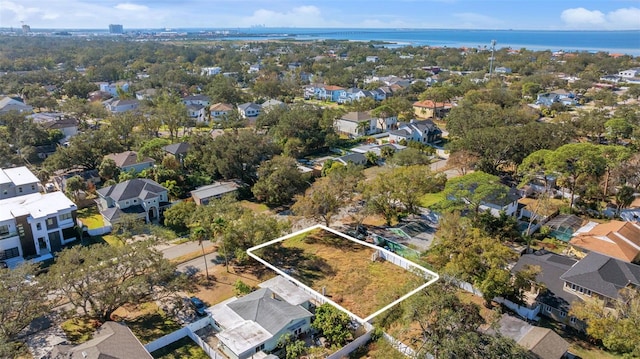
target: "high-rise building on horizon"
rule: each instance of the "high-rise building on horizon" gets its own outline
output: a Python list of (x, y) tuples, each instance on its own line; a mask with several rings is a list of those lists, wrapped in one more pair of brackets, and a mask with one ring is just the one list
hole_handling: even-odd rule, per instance
[(109, 27), (109, 33), (114, 34), (122, 34), (124, 33), (123, 29), (123, 25), (119, 24), (110, 24)]
[(31, 31), (31, 29), (29, 25), (25, 24), (22, 25), (22, 30), (23, 34), (29, 34)]

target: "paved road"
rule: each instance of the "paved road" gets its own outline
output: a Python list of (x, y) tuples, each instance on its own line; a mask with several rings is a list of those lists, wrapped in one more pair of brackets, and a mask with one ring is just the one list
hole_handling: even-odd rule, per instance
[[(178, 272), (186, 273), (190, 275), (197, 273), (205, 273), (205, 261), (202, 255), (196, 258), (178, 265), (177, 268)], [(219, 264), (225, 260), (221, 258), (218, 258), (218, 252), (214, 252), (206, 255), (206, 259), (207, 265), (210, 271), (215, 265)]]
[[(165, 258), (170, 259), (177, 258), (181, 256), (203, 250), (196, 240), (184, 243), (174, 245), (170, 244), (158, 246), (158, 249), (163, 252)], [(215, 243), (208, 241), (204, 241), (203, 244), (204, 248), (207, 249), (214, 246)]]

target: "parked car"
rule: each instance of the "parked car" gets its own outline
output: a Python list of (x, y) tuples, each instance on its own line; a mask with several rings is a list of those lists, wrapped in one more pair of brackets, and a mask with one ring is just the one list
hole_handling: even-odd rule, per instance
[(194, 296), (190, 298), (190, 302), (196, 313), (201, 316), (205, 316), (206, 314), (205, 310), (206, 306), (202, 300)]
[(4, 269), (8, 268), (8, 266), (6, 262), (4, 261), (0, 261), (0, 268), (6, 268)]

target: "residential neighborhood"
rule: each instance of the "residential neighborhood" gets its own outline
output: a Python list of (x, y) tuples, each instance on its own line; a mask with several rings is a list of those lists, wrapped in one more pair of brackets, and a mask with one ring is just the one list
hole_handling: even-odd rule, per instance
[(212, 358), (216, 359), (279, 358), (628, 358), (640, 356), (640, 312), (640, 139), (640, 57), (600, 52), (477, 47), (426, 46), (326, 39), (268, 39), (250, 31), (237, 39), (224, 32), (124, 31), (122, 25), (111, 24), (109, 35), (0, 33), (0, 238), (0, 304), (0, 354), (1, 358)]

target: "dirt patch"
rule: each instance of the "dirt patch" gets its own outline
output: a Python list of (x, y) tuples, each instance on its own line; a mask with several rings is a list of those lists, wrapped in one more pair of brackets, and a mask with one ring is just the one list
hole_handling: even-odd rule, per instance
[(256, 272), (250, 267), (243, 268), (230, 266), (228, 273), (224, 264), (209, 267), (209, 280), (206, 279), (204, 274), (197, 275), (195, 279), (197, 283), (193, 292), (187, 293), (191, 296), (196, 296), (210, 306), (217, 304), (236, 295), (234, 291), (234, 284), (239, 280), (254, 288), (260, 283), (274, 277), (275, 273), (271, 271), (264, 271)]
[(320, 229), (304, 233), (286, 240), (279, 245), (271, 246), (257, 254), (266, 260), (317, 291), (324, 294), (355, 314), (363, 318), (368, 316), (415, 288), (424, 283), (424, 279), (391, 263), (380, 259), (372, 261), (374, 249), (358, 244)]

